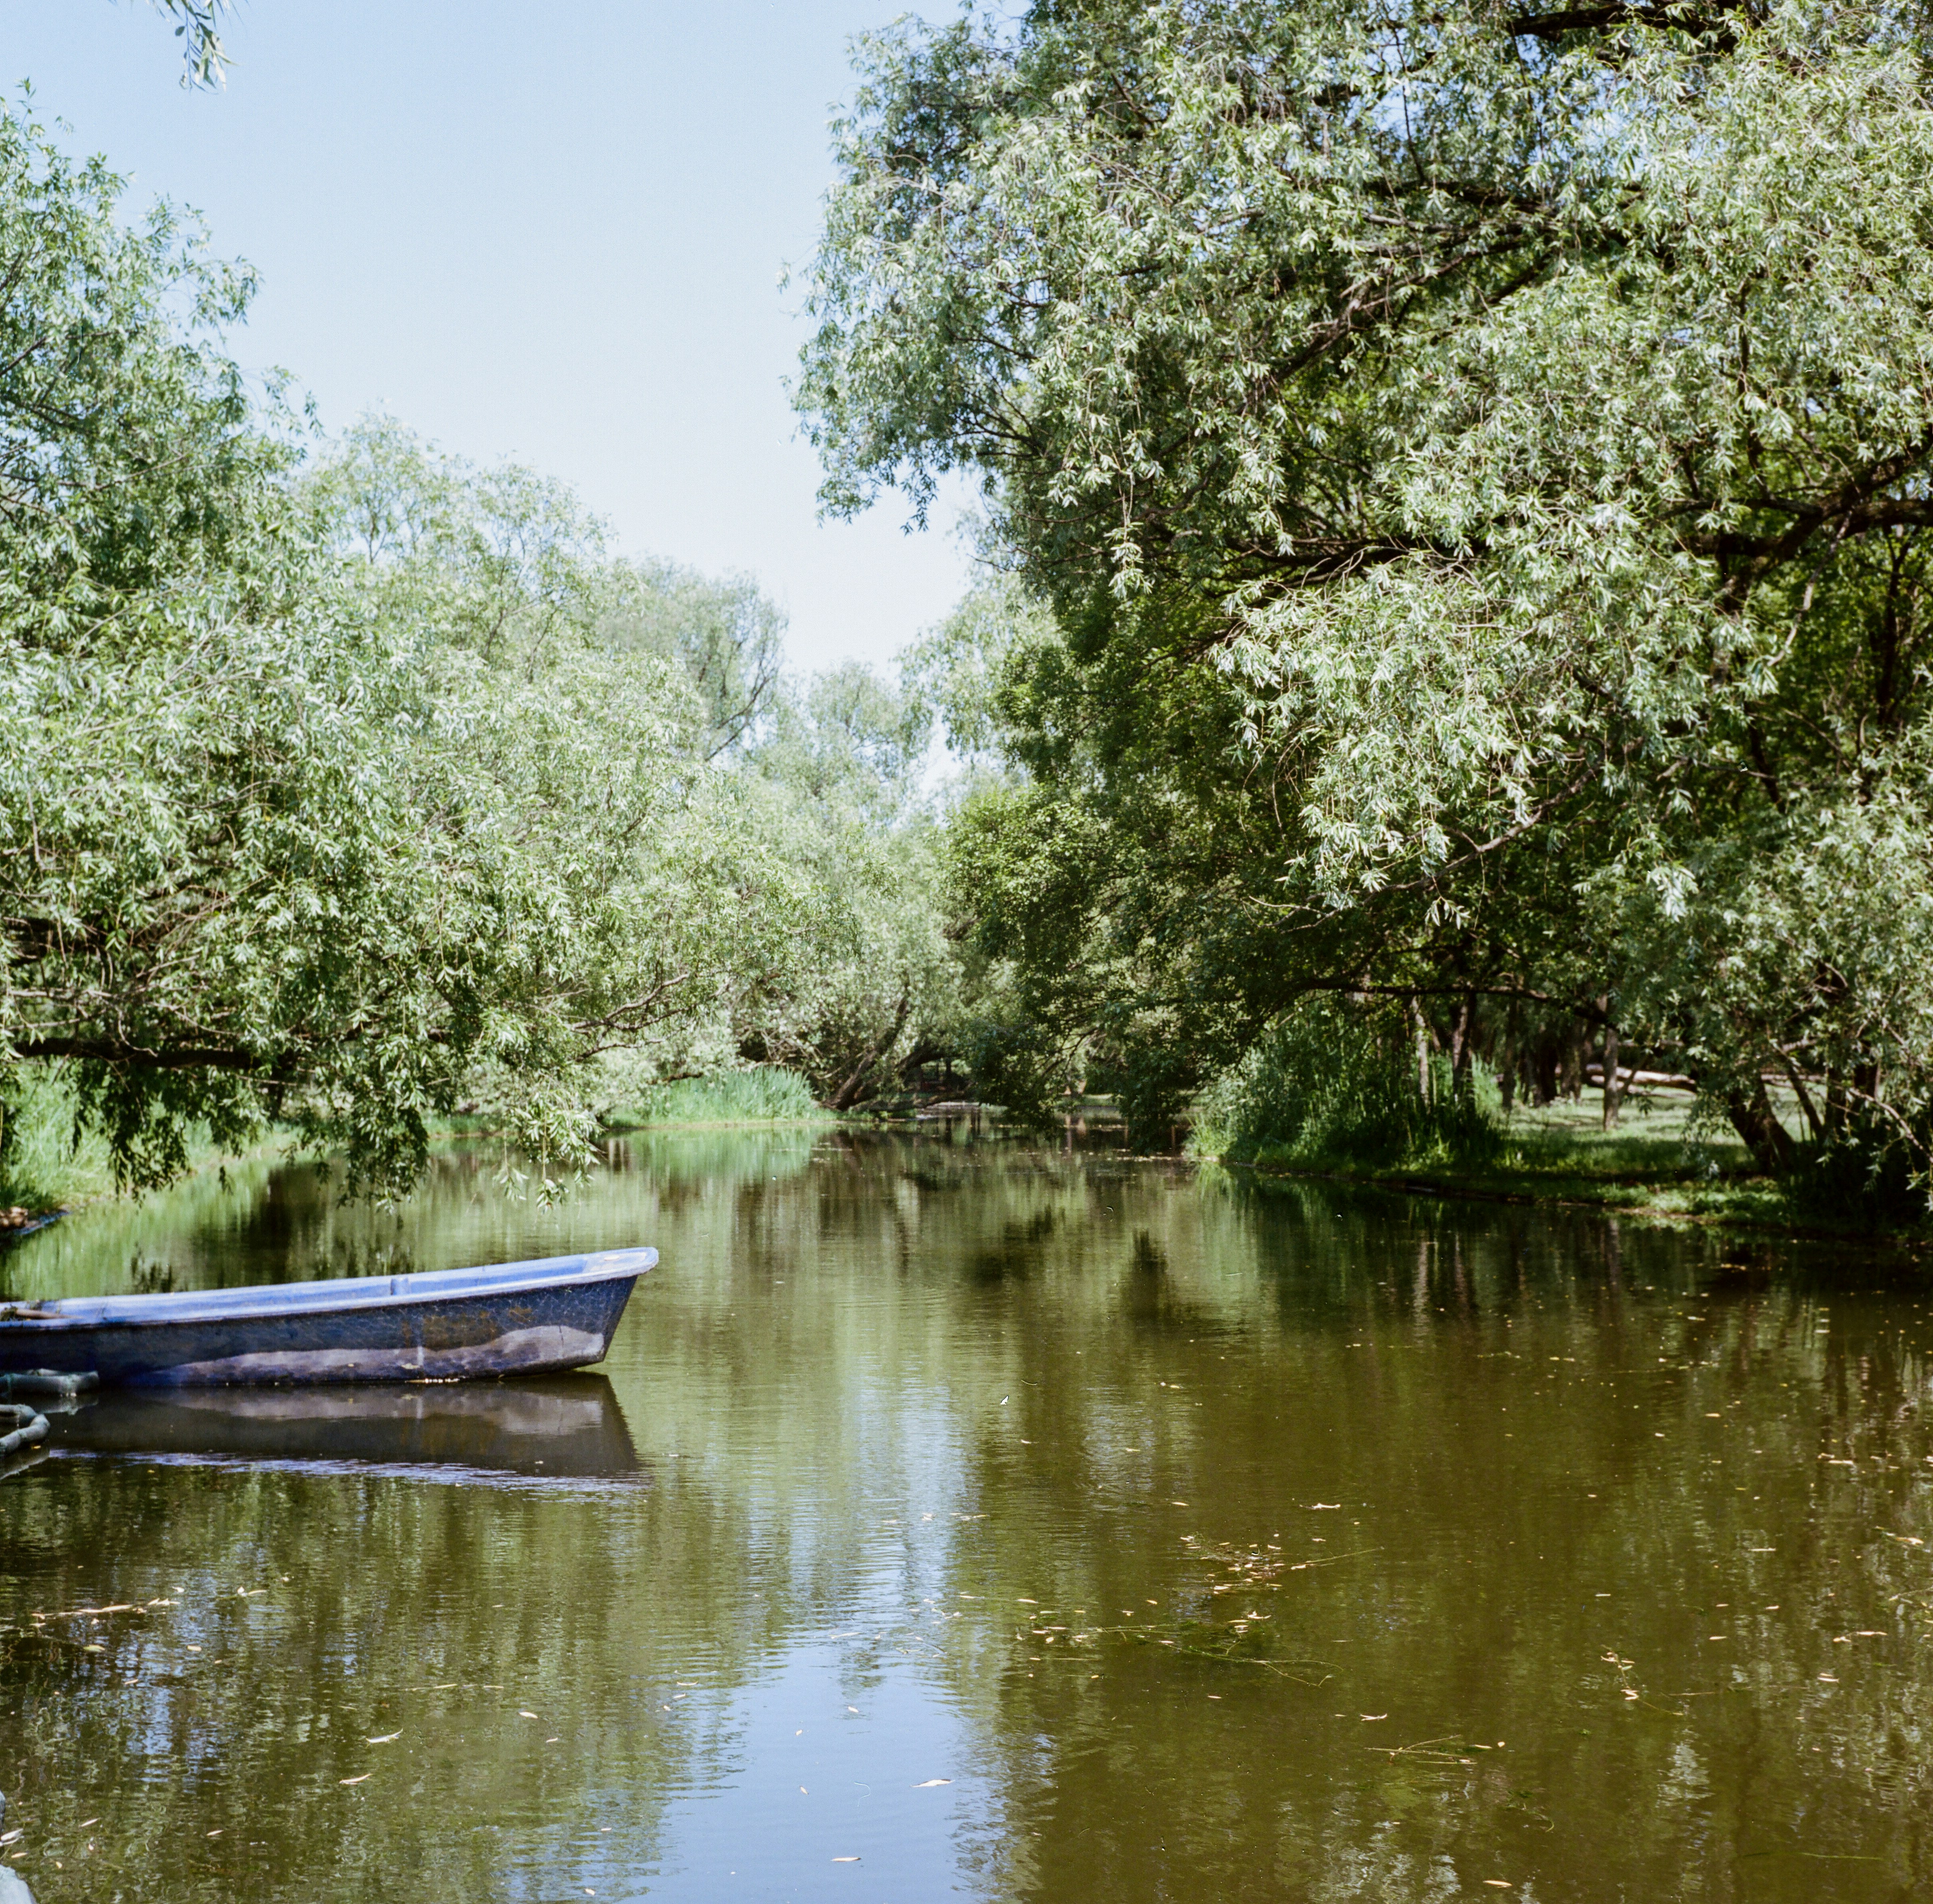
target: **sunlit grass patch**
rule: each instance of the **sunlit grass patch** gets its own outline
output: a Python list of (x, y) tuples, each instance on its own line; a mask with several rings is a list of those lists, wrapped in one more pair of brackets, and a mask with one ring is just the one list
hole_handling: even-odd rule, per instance
[(753, 1067), (666, 1083), (651, 1089), (635, 1104), (614, 1108), (606, 1114), (606, 1124), (617, 1128), (661, 1124), (710, 1125), (762, 1122), (828, 1121), (831, 1116), (815, 1101), (806, 1080), (799, 1074), (779, 1066)]
[(64, 1207), (111, 1192), (116, 1187), (107, 1146), (101, 1134), (80, 1126), (78, 1095), (70, 1070), (65, 1064), (29, 1062), (16, 1066), (4, 1086), (4, 1131), (0, 1131), (0, 1208), (18, 1206), (32, 1212)]

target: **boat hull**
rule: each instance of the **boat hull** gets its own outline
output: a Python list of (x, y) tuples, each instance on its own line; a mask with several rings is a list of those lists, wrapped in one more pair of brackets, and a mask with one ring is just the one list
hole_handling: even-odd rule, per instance
[(629, 1251), (467, 1270), (200, 1293), (0, 1305), (0, 1376), (33, 1370), (93, 1374), (107, 1386), (248, 1386), (443, 1381), (562, 1371), (602, 1359), (639, 1276), (655, 1265), (655, 1251)]

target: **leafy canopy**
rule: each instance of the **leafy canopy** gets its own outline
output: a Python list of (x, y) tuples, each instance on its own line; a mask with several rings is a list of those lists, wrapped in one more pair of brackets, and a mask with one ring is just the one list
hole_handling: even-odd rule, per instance
[(1791, 1078), (1817, 1142), (1919, 1143), (1933, 1092), (1933, 920), (1925, 574), (1933, 415), (1933, 128), (1925, 17), (1913, 6), (1723, 5), (1119, 5), (1055, 0), (1018, 22), (898, 26), (867, 41), (813, 281), (819, 319), (795, 392), (825, 464), (827, 503), (849, 511), (896, 482), (922, 504), (948, 469), (979, 473), (998, 542), (1059, 623), (1058, 650), (1029, 649), (1008, 678), (1009, 753), (1028, 780), (963, 834), (965, 883), (1002, 894), (984, 929), (1048, 1032), (1202, 1065), (1226, 1062), (1301, 993), (1405, 991), (1508, 1005), (1607, 1023), (1698, 1081), (1772, 1162), (1784, 1156), (1760, 1080)]

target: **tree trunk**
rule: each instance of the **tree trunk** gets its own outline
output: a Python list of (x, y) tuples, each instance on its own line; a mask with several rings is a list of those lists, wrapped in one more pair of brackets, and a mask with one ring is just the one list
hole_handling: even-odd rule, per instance
[(1582, 1028), (1574, 1021), (1568, 1028), (1565, 1035), (1560, 1086), (1562, 1094), (1575, 1101), (1581, 1096), (1584, 1083), (1584, 1035)]
[(1726, 1107), (1730, 1121), (1747, 1146), (1759, 1169), (1769, 1175), (1779, 1175), (1790, 1167), (1795, 1152), (1794, 1142), (1773, 1113), (1762, 1077), (1757, 1080), (1750, 1097), (1736, 1091), (1727, 1097)]
[(856, 1068), (833, 1095), (828, 1107), (838, 1113), (851, 1108), (876, 1063), (895, 1042), (910, 1011), (909, 990), (903, 990), (891, 1027), (868, 1049)]
[(1474, 994), (1467, 994), (1460, 1005), (1452, 1035), (1452, 1096), (1460, 1099), (1468, 1092), (1472, 1052), (1472, 1024), (1474, 1008)]
[(1429, 1046), (1428, 1032), (1420, 1000), (1412, 994), (1411, 1006), (1415, 1032), (1419, 1098), (1426, 1106), (1430, 1102)]
[(1844, 1075), (1835, 1068), (1829, 1072), (1826, 1087), (1825, 1122), (1828, 1136), (1837, 1135), (1844, 1127), (1847, 1121), (1847, 1103)]
[(1782, 1065), (1796, 1098), (1811, 1138), (1816, 1142), (1824, 1135), (1824, 1122), (1794, 1062), (1788, 1056), (1782, 1056)]
[(1607, 1133), (1616, 1127), (1618, 1119), (1622, 1094), (1618, 1086), (1618, 1076), (1620, 1039), (1616, 1026), (1607, 1020), (1604, 1036), (1604, 1062), (1602, 1127)]
[(1534, 1102), (1541, 1107), (1553, 1103), (1559, 1092), (1559, 1067), (1561, 1054), (1559, 1043), (1547, 1029), (1540, 1032), (1533, 1054), (1532, 1077)]

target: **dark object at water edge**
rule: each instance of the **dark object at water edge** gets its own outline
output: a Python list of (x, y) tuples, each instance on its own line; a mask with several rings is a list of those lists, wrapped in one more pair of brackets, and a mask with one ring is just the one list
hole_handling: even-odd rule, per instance
[(4, 1461), (23, 1448), (44, 1439), (49, 1430), (47, 1418), (27, 1404), (0, 1403), (0, 1461)]
[(657, 1264), (657, 1252), (642, 1248), (428, 1273), (269, 1285), (231, 1290), (0, 1304), (0, 1376), (29, 1371), (94, 1374), (104, 1385), (220, 1386), (450, 1380), (576, 1368), (603, 1359), (637, 1279)]
[(0, 1211), (0, 1243), (14, 1242), (33, 1234), (56, 1222), (67, 1212), (61, 1209), (34, 1214), (18, 1206)]

